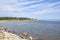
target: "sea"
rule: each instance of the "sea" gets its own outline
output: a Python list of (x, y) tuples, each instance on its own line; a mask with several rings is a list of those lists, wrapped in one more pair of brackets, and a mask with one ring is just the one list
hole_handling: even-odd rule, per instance
[(22, 33), (23, 32), (27, 32), (28, 34), (29, 35), (34, 37), (38, 39), (36, 40), (60, 40), (60, 21), (49, 21), (39, 20), (37, 21), (30, 21), (26, 22), (28, 21), (24, 22), (14, 21), (6, 22), (8, 21), (4, 22), (0, 22), (0, 26), (7, 27), (9, 31), (13, 31), (11, 32), (15, 31), (17, 34), (18, 35)]

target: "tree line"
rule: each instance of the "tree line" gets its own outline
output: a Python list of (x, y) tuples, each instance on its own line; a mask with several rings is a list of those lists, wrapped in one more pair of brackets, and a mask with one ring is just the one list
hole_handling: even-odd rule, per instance
[(0, 20), (31, 20), (31, 18), (27, 18), (21, 17), (0, 17)]

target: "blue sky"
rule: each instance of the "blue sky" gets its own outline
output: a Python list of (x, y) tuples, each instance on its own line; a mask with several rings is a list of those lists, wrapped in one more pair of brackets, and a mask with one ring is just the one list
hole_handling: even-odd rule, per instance
[(60, 0), (0, 0), (0, 16), (2, 17), (6, 16), (7, 18), (7, 16), (12, 17), (10, 16), (15, 17), (27, 17), (31, 18), (44, 19), (44, 20), (49, 19), (59, 19), (60, 21)]

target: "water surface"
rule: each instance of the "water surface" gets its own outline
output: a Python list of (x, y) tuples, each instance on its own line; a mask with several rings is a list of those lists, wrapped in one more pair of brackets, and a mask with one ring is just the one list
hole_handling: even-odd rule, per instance
[(30, 35), (35, 36), (39, 39), (37, 40), (60, 40), (60, 23), (58, 22), (50, 22), (42, 21), (30, 22), (19, 22), (15, 21), (17, 22), (0, 22), (0, 26), (6, 26), (9, 30), (14, 31), (16, 31), (18, 34), (22, 32), (28, 32)]

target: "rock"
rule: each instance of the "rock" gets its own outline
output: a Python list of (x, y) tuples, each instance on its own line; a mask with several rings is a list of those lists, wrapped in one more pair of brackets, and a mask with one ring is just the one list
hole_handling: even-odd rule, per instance
[(6, 31), (5, 32), (3, 28), (2, 30), (0, 26), (0, 40), (29, 40), (27, 39), (23, 39), (17, 35)]

